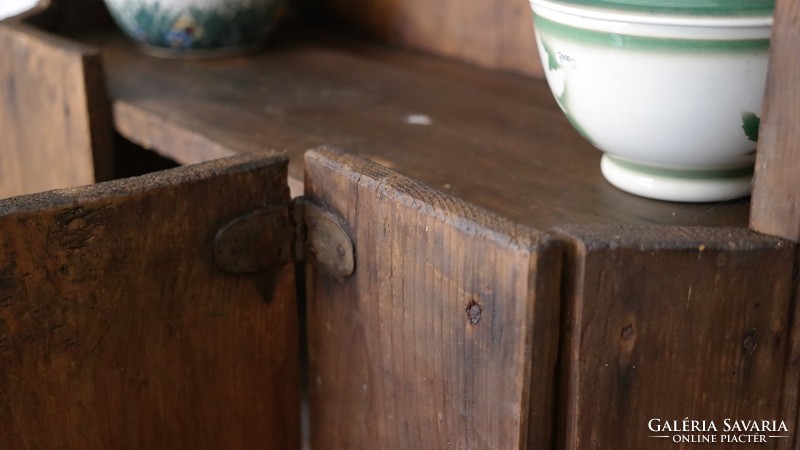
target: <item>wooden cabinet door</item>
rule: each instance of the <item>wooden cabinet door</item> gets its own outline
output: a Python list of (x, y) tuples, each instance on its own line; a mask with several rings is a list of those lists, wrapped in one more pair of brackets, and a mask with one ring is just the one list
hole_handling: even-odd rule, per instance
[(743, 229), (610, 226), (572, 226), (561, 228), (569, 245), (565, 258), (563, 360), (561, 449), (668, 449), (701, 447), (719, 449), (757, 448), (780, 449), (795, 448), (799, 374), (798, 365), (797, 245)]
[[(551, 448), (554, 381), (559, 325), (558, 292), (561, 251), (553, 241), (529, 228), (519, 226), (362, 159), (326, 149), (308, 152), (305, 163), (307, 241), (318, 248), (308, 248), (307, 283), (312, 443), (314, 449), (494, 449)], [(319, 215), (335, 216), (353, 243), (354, 271), (348, 275), (347, 264), (330, 263), (331, 256), (349, 260), (351, 251), (347, 243), (332, 244), (314, 236)], [(322, 264), (314, 259), (327, 246)]]
[[(251, 154), (129, 179), (8, 199), (0, 202), (0, 449), (299, 449), (299, 404), (295, 275), (290, 253), (293, 228), (290, 222), (285, 158), (271, 154)], [(248, 227), (225, 227), (237, 219), (252, 217), (254, 212), (282, 229), (267, 234), (241, 232)], [(226, 256), (241, 254), (247, 263), (237, 268), (223, 261)]]

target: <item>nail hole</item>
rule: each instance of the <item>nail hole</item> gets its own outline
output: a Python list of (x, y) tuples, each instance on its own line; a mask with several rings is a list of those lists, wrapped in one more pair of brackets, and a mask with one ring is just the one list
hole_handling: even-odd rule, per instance
[(625, 341), (627, 341), (633, 338), (635, 333), (634, 329), (632, 324), (626, 324), (628, 325), (624, 326), (621, 332), (621, 338)]

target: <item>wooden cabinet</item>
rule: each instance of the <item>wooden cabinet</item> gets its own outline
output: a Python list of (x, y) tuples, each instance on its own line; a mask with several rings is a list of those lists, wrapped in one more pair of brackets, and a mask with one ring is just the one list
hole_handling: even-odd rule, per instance
[[(569, 127), (542, 81), (386, 47), (313, 23), (292, 21), (258, 55), (218, 60), (159, 60), (141, 54), (112, 27), (81, 18), (103, 17), (97, 4), (64, 1), (31, 22), (61, 34), (44, 36), (29, 25), (1, 25), (0, 34), (69, 47), (81, 42), (81, 61), (101, 61), (106, 80), (86, 96), (103, 96), (85, 111), (94, 128), (111, 127), (125, 138), (185, 165), (167, 172), (3, 200), (0, 205), (0, 395), (0, 447), (5, 448), (299, 448), (300, 406), (308, 401), (311, 445), (316, 449), (592, 449), (685, 448), (672, 440), (704, 433), (652, 431), (650, 421), (714, 421), (722, 435), (724, 419), (784, 422), (787, 431), (763, 432), (765, 448), (795, 448), (798, 410), (797, 247), (792, 241), (748, 231), (749, 200), (693, 205), (650, 201), (619, 192), (600, 179), (598, 153)], [(795, 202), (788, 176), (773, 178), (769, 166), (797, 167), (788, 155), (797, 134), (784, 124), (794, 105), (773, 90), (791, 91), (792, 59), (773, 67), (756, 190), (790, 213), (777, 212), (756, 195), (753, 215), (770, 224), (789, 223)], [(777, 29), (774, 53), (790, 53), (793, 21), (784, 19)], [(799, 17), (793, 3), (778, 2), (787, 17)], [(713, 448), (748, 448), (748, 444), (721, 443)]]

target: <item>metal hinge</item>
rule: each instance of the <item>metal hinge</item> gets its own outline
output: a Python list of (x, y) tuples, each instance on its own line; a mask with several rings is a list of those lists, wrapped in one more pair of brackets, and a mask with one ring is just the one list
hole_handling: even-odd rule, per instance
[(292, 261), (293, 247), (295, 240), (295, 228), (290, 219), (288, 205), (284, 205), (268, 210), (257, 210), (235, 218), (221, 228), (216, 234), (214, 241), (214, 259), (217, 267), (226, 272), (237, 274), (249, 274), (284, 265)]
[(309, 201), (304, 201), (305, 240), (304, 253), (309, 261), (322, 269), (333, 277), (341, 280), (353, 274), (355, 269), (355, 246), (345, 222), (339, 215)]
[(355, 246), (345, 223), (339, 215), (300, 197), (289, 204), (266, 210), (257, 210), (233, 219), (217, 232), (214, 241), (214, 261), (222, 271), (238, 274), (251, 274), (290, 263), (306, 260), (319, 267), (335, 278), (344, 279), (355, 271)]

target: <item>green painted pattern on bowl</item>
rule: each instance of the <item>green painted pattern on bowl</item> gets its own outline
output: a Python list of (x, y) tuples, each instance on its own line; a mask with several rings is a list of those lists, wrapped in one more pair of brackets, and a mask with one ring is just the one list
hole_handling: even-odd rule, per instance
[(751, 112), (743, 112), (742, 115), (742, 129), (749, 140), (753, 142), (757, 142), (759, 133), (760, 122), (760, 118), (755, 114)]
[(253, 46), (264, 41), (276, 19), (283, 1), (257, 2), (250, 4), (226, 4), (212, 8), (202, 9), (197, 7), (173, 8), (151, 0), (130, 0), (116, 6), (109, 5), (109, 9), (116, 22), (127, 34), (140, 43), (154, 47), (179, 51), (209, 50)]
[(559, 0), (554, 2), (559, 4), (629, 12), (644, 12), (658, 14), (704, 16), (759, 16), (772, 15), (776, 0)]
[(719, 51), (767, 51), (769, 47), (769, 39), (718, 40), (700, 39), (676, 39), (629, 35), (591, 30), (561, 24), (534, 14), (535, 27), (543, 33), (578, 42), (582, 44), (634, 50), (684, 52)]

